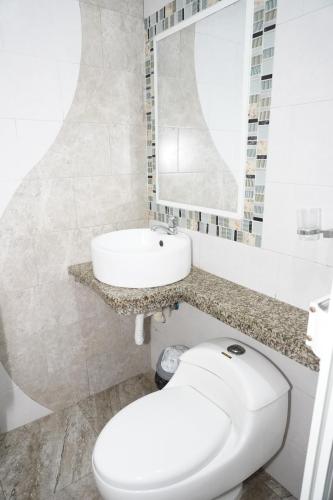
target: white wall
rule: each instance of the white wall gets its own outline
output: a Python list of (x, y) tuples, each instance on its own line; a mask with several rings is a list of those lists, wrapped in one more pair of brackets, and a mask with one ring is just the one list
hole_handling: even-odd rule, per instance
[[(292, 387), (290, 420), (285, 444), (282, 450), (266, 469), (274, 477), (294, 495), (299, 497), (306, 452), (307, 444), (311, 420), (317, 377), (317, 373), (312, 371), (230, 327), (210, 316), (186, 304), (181, 304), (180, 310), (172, 313), (171, 317), (163, 324), (152, 322), (151, 348), (152, 352), (152, 367), (155, 368), (158, 357), (162, 349), (169, 345), (178, 344), (183, 344), (190, 347), (206, 340), (218, 337), (230, 337), (241, 341), (257, 349), (273, 361), (286, 376)], [(263, 438), (265, 431), (270, 433), (269, 429), (263, 429)]]

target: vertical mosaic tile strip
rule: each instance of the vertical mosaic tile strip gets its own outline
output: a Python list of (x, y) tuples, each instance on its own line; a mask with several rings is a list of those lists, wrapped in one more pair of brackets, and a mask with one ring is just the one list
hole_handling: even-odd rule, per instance
[(146, 38), (145, 49), (145, 93), (147, 128), (148, 182), (148, 198), (150, 217), (165, 223), (170, 215), (178, 216), (182, 227), (257, 247), (261, 246), (264, 212), (265, 184), (273, 71), (274, 46), (275, 36), (277, 5), (277, 0), (254, 0), (250, 87), (248, 114), (247, 158), (245, 169), (244, 213), (242, 219), (223, 217), (197, 211), (188, 210), (157, 204), (156, 197), (155, 115), (154, 88), (154, 55), (153, 38), (158, 34), (178, 24), (199, 12), (217, 3), (220, 0), (173, 0), (161, 9), (145, 19)]

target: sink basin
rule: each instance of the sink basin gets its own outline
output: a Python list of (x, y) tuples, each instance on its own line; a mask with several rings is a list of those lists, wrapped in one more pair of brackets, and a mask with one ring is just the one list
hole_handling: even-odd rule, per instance
[(133, 229), (110, 232), (94, 238), (91, 243), (93, 268), (94, 275), (101, 282), (115, 286), (133, 288), (144, 288), (161, 286), (176, 282), (184, 278), (190, 273), (191, 265), (191, 239), (186, 235), (181, 233), (174, 235), (162, 234), (146, 229)]

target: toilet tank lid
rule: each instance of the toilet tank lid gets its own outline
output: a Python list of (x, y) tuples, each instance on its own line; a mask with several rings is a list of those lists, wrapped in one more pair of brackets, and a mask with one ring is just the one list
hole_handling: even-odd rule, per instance
[(223, 447), (230, 433), (231, 423), (230, 419), (222, 410), (191, 387), (185, 386), (167, 388), (141, 398), (123, 409), (109, 421), (102, 431), (97, 440), (93, 454), (93, 463), (96, 473), (106, 482), (115, 487), (136, 490), (142, 490), (167, 486), (188, 477), (207, 465)]
[[(184, 353), (180, 358), (181, 362), (191, 364), (205, 369), (216, 375), (226, 383), (232, 391), (236, 398), (250, 411), (256, 411), (276, 401), (290, 390), (290, 386), (287, 380), (277, 367), (267, 358), (259, 352), (245, 344), (235, 339), (227, 338), (219, 338), (206, 342), (202, 343)], [(227, 348), (236, 344), (244, 348), (245, 353), (236, 355)]]

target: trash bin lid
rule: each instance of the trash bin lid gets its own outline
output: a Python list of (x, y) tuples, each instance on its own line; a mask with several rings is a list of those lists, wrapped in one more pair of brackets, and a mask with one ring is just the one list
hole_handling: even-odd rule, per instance
[(161, 360), (160, 361), (161, 367), (163, 371), (171, 374), (174, 374), (178, 367), (179, 363), (179, 359), (181, 355), (189, 349), (185, 346), (177, 345), (175, 346), (170, 346), (164, 349)]

